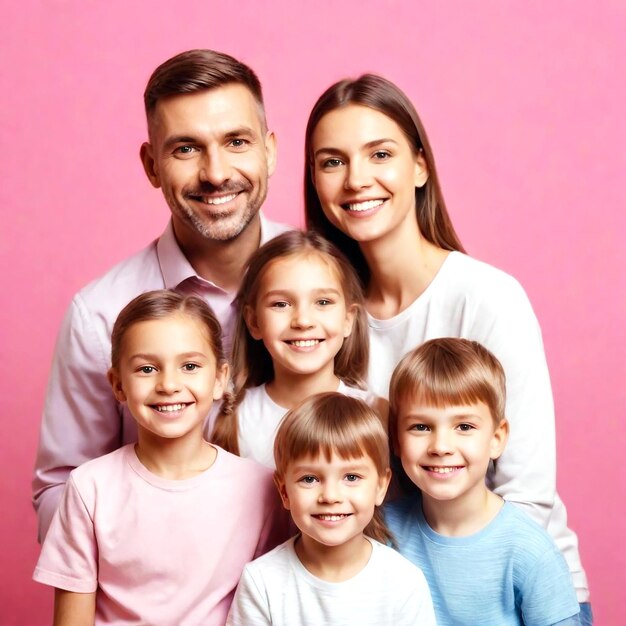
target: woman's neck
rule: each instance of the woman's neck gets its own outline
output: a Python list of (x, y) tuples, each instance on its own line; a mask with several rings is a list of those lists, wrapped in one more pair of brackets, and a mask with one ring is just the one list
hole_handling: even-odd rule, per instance
[(332, 366), (311, 374), (295, 374), (291, 372), (282, 370), (275, 365), (275, 375), (273, 380), (266, 384), (266, 390), (271, 399), (280, 406), (286, 409), (291, 409), (313, 394), (337, 390), (341, 380), (334, 373), (334, 362)]
[(489, 490), (485, 488), (448, 501), (431, 499), (427, 494), (422, 493), (422, 505), (425, 518), (429, 526), (436, 532), (445, 536), (468, 536), (479, 532), (491, 522), (502, 508), (504, 500)]
[(366, 292), (366, 306), (369, 313), (379, 319), (389, 319), (405, 309), (421, 295), (433, 280), (448, 255), (448, 251), (442, 249), (425, 239), (420, 233), (417, 222), (397, 231), (392, 235), (369, 242), (360, 243), (360, 247), (370, 270), (370, 280)]
[(140, 462), (152, 473), (163, 478), (171, 480), (184, 480), (194, 477), (210, 468), (213, 464), (217, 455), (216, 449), (202, 438), (202, 429), (195, 430), (182, 437), (170, 439), (159, 437), (139, 427), (138, 434), (138, 441), (134, 448)]
[(342, 582), (348, 580), (356, 575), (367, 565), (372, 553), (372, 544), (362, 533), (343, 544), (335, 546), (328, 546), (320, 543), (304, 534), (296, 538), (294, 548), (301, 563), (310, 573), (319, 578), (328, 582)]

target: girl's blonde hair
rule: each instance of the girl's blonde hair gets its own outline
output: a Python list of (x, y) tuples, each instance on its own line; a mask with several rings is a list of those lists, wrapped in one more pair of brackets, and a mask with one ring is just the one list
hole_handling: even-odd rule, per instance
[(237, 296), (238, 318), (234, 337), (232, 357), (232, 392), (227, 393), (217, 418), (211, 438), (212, 442), (235, 454), (239, 454), (238, 438), (237, 409), (243, 400), (247, 389), (272, 381), (274, 377), (274, 369), (272, 359), (262, 340), (255, 340), (249, 332), (244, 316), (245, 307), (255, 307), (262, 279), (271, 262), (292, 256), (318, 256), (330, 265), (338, 276), (347, 308), (354, 309), (354, 321), (352, 330), (335, 357), (334, 373), (348, 385), (363, 388), (368, 366), (369, 349), (368, 328), (362, 289), (354, 269), (339, 250), (317, 233), (292, 230), (279, 235), (259, 248), (248, 261), (246, 273)]
[[(336, 392), (329, 392), (312, 395), (297, 407), (289, 411), (283, 419), (278, 429), (274, 444), (274, 456), (277, 476), (283, 478), (290, 464), (306, 456), (314, 456), (323, 455), (330, 462), (333, 453), (344, 459), (352, 459), (367, 456), (373, 461), (379, 475), (383, 475), (389, 470), (390, 462), (388, 439), (383, 423), (377, 413), (362, 400), (346, 396)], [(392, 537), (383, 520), (380, 509), (376, 507), (373, 518), (364, 531), (369, 536), (383, 543), (392, 542)]]
[(146, 292), (136, 297), (127, 304), (118, 315), (113, 327), (111, 339), (111, 359), (113, 368), (118, 368), (125, 336), (130, 328), (137, 323), (166, 318), (175, 314), (184, 314), (197, 321), (205, 330), (218, 366), (226, 362), (222, 344), (222, 332), (220, 324), (210, 307), (201, 298), (194, 296), (185, 296), (170, 290), (155, 290)]

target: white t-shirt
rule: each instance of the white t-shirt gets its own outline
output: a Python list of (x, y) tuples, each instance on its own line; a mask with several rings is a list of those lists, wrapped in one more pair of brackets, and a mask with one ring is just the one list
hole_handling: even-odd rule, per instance
[(219, 448), (215, 462), (208, 470), (188, 480), (168, 480), (151, 473), (137, 458), (132, 443), (107, 455), (85, 463), (70, 474), (63, 497), (46, 536), (33, 578), (39, 582), (65, 590), (84, 593), (96, 592), (96, 625), (125, 623), (159, 625), (223, 625), (238, 581), (245, 564), (285, 539), (287, 524), (273, 482), (271, 472), (248, 459), (241, 459)]
[(506, 374), (507, 384), (506, 416), (510, 424), (510, 437), (504, 453), (488, 474), (488, 484), (495, 493), (519, 506), (548, 531), (563, 554), (571, 571), (580, 603), (588, 600), (588, 585), (580, 560), (576, 535), (568, 528), (565, 508), (556, 491), (556, 463), (554, 407), (548, 370), (539, 325), (523, 288), (512, 276), (459, 252), (451, 252), (430, 285), (407, 309), (390, 319), (378, 320), (369, 316), (370, 354), (369, 387), (372, 392), (387, 398), (390, 378), (395, 366), (406, 353), (430, 339), (441, 337), (460, 337), (480, 342), (500, 360)]
[(434, 611), (428, 586), (421, 570), (390, 548), (372, 540), (372, 554), (366, 566), (351, 579), (340, 582), (328, 582), (315, 577), (302, 565), (295, 552), (293, 537), (280, 546), (246, 566), (232, 604), (227, 623), (233, 626), (253, 626), (270, 624), (274, 626), (417, 626), (436, 625)]
[[(269, 468), (275, 469), (273, 450), (275, 437), (279, 424), (288, 410), (275, 403), (267, 393), (265, 384), (247, 390), (243, 400), (238, 408), (238, 439), (240, 455), (253, 459)], [(377, 398), (365, 390), (348, 386), (341, 380), (337, 392), (352, 397), (361, 399), (370, 404)]]

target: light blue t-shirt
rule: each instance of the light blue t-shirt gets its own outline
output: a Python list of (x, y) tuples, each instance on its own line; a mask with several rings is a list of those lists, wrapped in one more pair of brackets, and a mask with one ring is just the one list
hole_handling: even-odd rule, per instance
[(450, 537), (441, 535), (432, 530), (423, 516), (420, 496), (412, 496), (385, 506), (385, 520), (397, 541), (400, 553), (422, 569), (428, 581), (439, 626), (502, 626), (511, 625), (546, 626), (556, 624), (578, 624), (578, 617), (579, 607), (569, 570), (562, 556), (547, 533), (523, 512), (509, 503), (505, 503), (498, 515), (483, 529), (474, 535), (463, 537)]

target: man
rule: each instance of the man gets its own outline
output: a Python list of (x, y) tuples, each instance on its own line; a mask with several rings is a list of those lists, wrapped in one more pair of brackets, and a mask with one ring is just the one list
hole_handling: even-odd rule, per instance
[(110, 364), (110, 333), (118, 312), (134, 297), (147, 290), (167, 288), (202, 296), (212, 307), (223, 326), (226, 350), (230, 349), (235, 314), (234, 299), (247, 259), (258, 246), (288, 228), (265, 220), (258, 212), (266, 197), (268, 178), (274, 171), (276, 147), (273, 133), (267, 130), (260, 82), (252, 70), (231, 57), (211, 50), (191, 50), (169, 59), (153, 72), (144, 94), (149, 140), (141, 146), (140, 157), (151, 185), (161, 189), (171, 212), (171, 220), (162, 236), (142, 251), (112, 268), (109, 272), (80, 291), (73, 300), (63, 322), (57, 342), (43, 414), (33, 489), (33, 501), (39, 517), (39, 539), (44, 538), (70, 471), (87, 460), (98, 457), (136, 439), (135, 421), (115, 400), (105, 376)]

